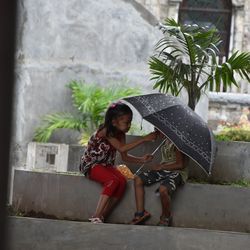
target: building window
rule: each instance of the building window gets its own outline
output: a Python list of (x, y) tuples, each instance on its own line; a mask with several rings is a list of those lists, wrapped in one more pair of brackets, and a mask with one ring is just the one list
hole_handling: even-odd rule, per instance
[(198, 24), (198, 25), (211, 27), (213, 26), (217, 28), (219, 32), (220, 36), (222, 40), (222, 44), (220, 46), (220, 52), (221, 50), (220, 58), (224, 57), (228, 58), (230, 39), (231, 22), (232, 12), (232, 4), (230, 0), (219, 0), (215, 1), (207, 0), (183, 0), (180, 5), (179, 14), (179, 22), (182, 24)]

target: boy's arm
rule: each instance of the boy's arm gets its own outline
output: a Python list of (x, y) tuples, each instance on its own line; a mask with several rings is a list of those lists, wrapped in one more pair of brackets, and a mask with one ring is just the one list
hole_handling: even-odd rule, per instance
[(168, 171), (176, 170), (180, 170), (185, 168), (184, 161), (184, 157), (183, 153), (178, 150), (176, 150), (176, 162), (172, 163), (168, 164), (170, 163), (164, 163), (157, 165), (152, 168), (155, 170), (170, 170)]

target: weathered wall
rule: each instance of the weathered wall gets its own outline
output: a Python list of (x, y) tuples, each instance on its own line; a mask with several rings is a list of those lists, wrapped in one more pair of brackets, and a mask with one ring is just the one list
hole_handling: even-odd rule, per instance
[[(249, 13), (250, 7), (250, 0), (231, 0), (232, 4), (232, 19), (231, 26), (230, 49), (230, 55), (237, 50), (242, 51), (250, 51), (250, 46), (249, 42), (250, 36), (250, 17)], [(135, 0), (140, 3), (148, 9), (152, 14), (156, 16), (158, 20), (164, 21), (167, 18), (173, 18), (176, 20), (178, 20), (179, 7), (182, 1), (183, 0)], [(239, 88), (234, 86), (227, 92), (242, 93), (250, 93), (250, 84), (247, 83), (247, 81), (242, 80), (238, 82)]]
[[(250, 0), (231, 0), (232, 4), (232, 13), (233, 17), (232, 22), (232, 26), (231, 49), (233, 50), (237, 49), (246, 51), (250, 51), (250, 46), (249, 42), (250, 36), (250, 17), (249, 13), (250, 7)], [(183, 0), (135, 0), (139, 3), (146, 7), (157, 19), (162, 21), (167, 18), (173, 18), (178, 19), (178, 15), (179, 7), (182, 1)]]
[[(40, 124), (41, 118), (45, 114), (65, 111), (75, 112), (71, 105), (70, 90), (65, 86), (71, 79), (84, 79), (89, 83), (97, 83), (104, 87), (111, 83), (126, 81), (128, 86), (140, 86), (144, 93), (152, 92), (152, 84), (147, 63), (153, 52), (153, 47), (162, 35), (156, 26), (158, 20), (140, 4), (134, 0), (92, 1), (83, 0), (77, 1), (40, 1), (23, 0), (18, 2), (19, 12), (16, 61), (16, 84), (13, 120), (14, 120), (12, 144), (12, 165), (16, 167), (22, 167), (26, 160), (27, 144), (32, 140), (35, 129)], [(76, 143), (78, 134), (62, 131), (54, 135), (51, 142)], [(208, 100), (205, 95), (197, 106), (197, 112), (207, 121)]]
[(210, 92), (209, 97), (209, 105), (208, 120), (208, 124), (211, 129), (215, 131), (219, 129), (220, 124), (224, 122), (231, 124), (238, 124), (241, 116), (245, 107), (250, 107), (250, 95), (248, 94), (230, 93), (218, 93)]
[[(107, 1), (103, 0), (95, 1), (86, 0), (62, 1), (57, 0), (53, 1), (36, 1), (26, 0), (19, 2), (19, 13), (16, 60), (16, 88), (15, 92), (12, 158), (12, 165), (17, 166), (24, 164), (26, 155), (27, 143), (32, 140), (34, 130), (39, 124), (41, 118), (44, 114), (65, 111), (72, 111), (70, 92), (65, 86), (71, 79), (84, 79), (90, 83), (95, 82), (102, 85), (112, 82), (121, 82), (122, 79), (127, 81), (130, 86), (144, 86), (145, 90), (152, 89), (147, 63), (148, 58), (152, 53), (152, 49), (162, 33), (154, 26), (158, 22), (145, 8), (134, 1)], [(75, 134), (65, 139), (65, 142), (75, 141)], [(62, 133), (57, 136), (61, 140)]]

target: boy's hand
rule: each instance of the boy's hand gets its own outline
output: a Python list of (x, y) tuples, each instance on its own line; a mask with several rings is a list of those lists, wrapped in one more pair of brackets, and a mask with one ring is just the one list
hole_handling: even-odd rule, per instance
[(149, 135), (144, 136), (144, 140), (147, 141), (154, 141), (157, 137), (157, 132), (152, 132), (148, 134)]
[(143, 163), (149, 162), (152, 161), (153, 157), (153, 155), (149, 154), (147, 154), (143, 156), (142, 159)]

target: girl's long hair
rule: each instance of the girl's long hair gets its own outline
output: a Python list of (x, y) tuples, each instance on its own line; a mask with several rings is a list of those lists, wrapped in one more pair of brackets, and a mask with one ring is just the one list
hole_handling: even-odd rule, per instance
[(103, 128), (106, 128), (106, 135), (107, 137), (111, 137), (115, 136), (118, 131), (117, 130), (112, 124), (112, 121), (117, 118), (124, 115), (133, 115), (132, 111), (129, 106), (119, 101), (118, 102), (112, 103), (108, 108), (106, 112), (105, 117), (104, 123), (100, 125), (99, 130)]

